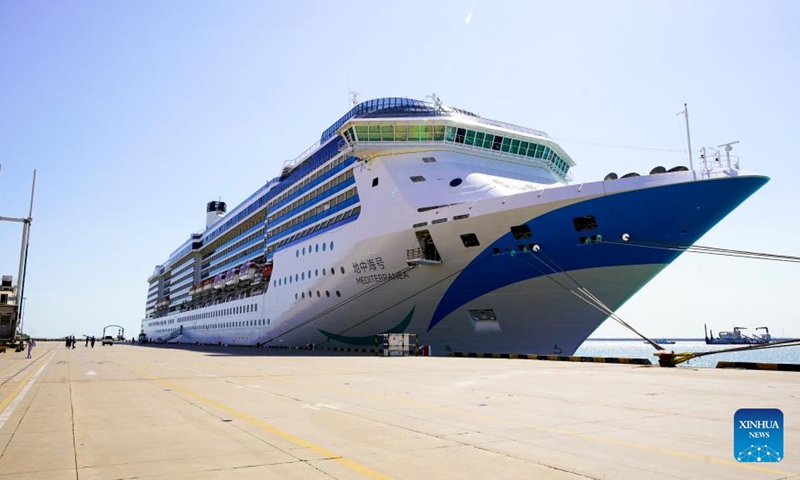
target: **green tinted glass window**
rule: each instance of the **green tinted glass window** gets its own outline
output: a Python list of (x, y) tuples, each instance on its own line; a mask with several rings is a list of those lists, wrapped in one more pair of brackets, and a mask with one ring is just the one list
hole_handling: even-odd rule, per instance
[(450, 142), (454, 142), (456, 133), (456, 131), (455, 127), (450, 126), (446, 126), (445, 129), (445, 140)]
[(484, 139), (483, 148), (491, 149), (492, 148), (492, 144), (494, 140), (494, 134), (490, 134), (486, 133)]
[(422, 125), (419, 127), (420, 131), (420, 140), (423, 141), (432, 141), (433, 139), (433, 129), (431, 126), (427, 125)]
[(442, 141), (444, 137), (445, 133), (445, 127), (441, 125), (438, 125), (434, 126), (434, 141)]
[(368, 127), (365, 125), (359, 125), (355, 127), (358, 138), (358, 140), (363, 141), (369, 140), (368, 139)]
[(419, 141), (420, 137), (420, 127), (417, 125), (409, 125), (408, 128), (408, 140), (411, 141)]
[(395, 140), (398, 141), (406, 141), (407, 139), (407, 126), (405, 125), (400, 124), (395, 126)]
[(476, 132), (471, 130), (467, 130), (465, 139), (464, 143), (467, 145), (473, 145), (475, 140), (475, 136)]
[(380, 141), (381, 139), (381, 126), (379, 125), (369, 125), (369, 129), (368, 138), (369, 141)]
[(475, 143), (474, 142), (475, 145), (480, 147), (483, 145), (485, 134), (482, 132), (476, 132)]
[(511, 142), (510, 153), (514, 154), (518, 154), (519, 148), (520, 141), (514, 138)]
[(528, 142), (522, 141), (520, 143), (519, 152), (517, 152), (521, 155), (526, 155), (526, 153), (528, 149)]
[(509, 152), (511, 143), (511, 139), (506, 137), (506, 138), (503, 139), (502, 144), (501, 150), (504, 152)]
[(394, 141), (394, 126), (392, 125), (383, 125), (381, 126), (382, 136), (382, 140), (385, 141)]

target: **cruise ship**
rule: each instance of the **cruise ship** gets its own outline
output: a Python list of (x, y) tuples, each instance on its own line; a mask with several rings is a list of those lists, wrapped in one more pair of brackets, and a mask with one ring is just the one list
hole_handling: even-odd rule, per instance
[(411, 333), (436, 356), (455, 351), (570, 355), (606, 319), (693, 243), (768, 181), (767, 177), (746, 173), (731, 158), (703, 158), (698, 168), (657, 166), (647, 173), (610, 174), (593, 182), (571, 183), (572, 158), (544, 132), (482, 117), (462, 109), (445, 106), (433, 95), (425, 100), (391, 97), (360, 102), (321, 133), (319, 140), (294, 160), (285, 163), (280, 173), (230, 211), (222, 200), (207, 203), (205, 230), (192, 234), (151, 274), (141, 335), (152, 341), (301, 348), (374, 347), (377, 333)]

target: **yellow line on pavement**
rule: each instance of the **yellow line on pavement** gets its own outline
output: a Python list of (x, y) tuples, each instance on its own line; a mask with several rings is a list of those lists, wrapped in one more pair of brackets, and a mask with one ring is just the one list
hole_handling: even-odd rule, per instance
[(24, 387), (32, 377), (33, 377), (37, 370), (35, 369), (21, 381), (19, 383), (10, 394), (5, 397), (0, 404), (0, 415), (16, 396)]
[[(484, 413), (466, 410), (456, 407), (436, 405), (405, 398), (390, 396), (362, 390), (346, 388), (335, 385), (319, 386), (319, 387), (347, 394), (356, 397), (365, 397), (397, 404), (488, 421), (493, 423), (519, 427), (525, 427), (549, 433), (579, 438), (593, 442), (619, 446), (666, 455), (678, 458), (683, 458), (722, 465), (734, 468), (776, 474), (788, 477), (797, 473), (768, 467), (763, 464), (736, 461), (678, 450), (649, 445), (642, 443), (619, 440), (598, 435), (579, 433), (558, 427), (551, 427), (532, 424), (518, 419), (508, 419)], [(270, 376), (271, 379), (292, 383), (299, 383), (299, 380), (282, 376)]]
[(387, 480), (391, 478), (354, 461), (341, 456), (320, 446), (304, 440), (265, 422), (247, 415), (233, 408), (189, 390), (173, 383), (163, 380), (148, 373), (134, 369), (138, 374), (166, 387), (233, 415), (237, 418), (290, 442), (307, 449), (321, 456), (335, 461), (367, 477), (382, 480)]
[(0, 372), (0, 377), (1, 377), (6, 374), (6, 373), (12, 369), (20, 364), (14, 363), (7, 368), (1, 371)]

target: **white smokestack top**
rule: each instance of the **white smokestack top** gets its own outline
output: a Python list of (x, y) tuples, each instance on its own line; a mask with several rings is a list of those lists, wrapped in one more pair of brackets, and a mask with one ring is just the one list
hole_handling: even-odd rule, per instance
[(226, 212), (226, 203), (221, 201), (211, 201), (213, 202), (208, 202), (207, 206), (206, 229), (210, 226), (220, 218), (224, 216)]

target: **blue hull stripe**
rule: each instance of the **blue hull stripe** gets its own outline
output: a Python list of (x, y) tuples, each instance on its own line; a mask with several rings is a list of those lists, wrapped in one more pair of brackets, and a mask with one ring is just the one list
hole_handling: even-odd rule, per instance
[[(548, 274), (553, 272), (527, 253), (520, 252), (520, 246), (540, 245), (539, 258), (553, 260), (556, 270), (569, 271), (600, 267), (657, 264), (668, 264), (677, 258), (680, 252), (618, 245), (609, 242), (581, 245), (579, 238), (596, 235), (617, 241), (624, 232), (630, 234), (632, 240), (687, 245), (692, 244), (769, 180), (765, 177), (748, 176), (675, 184), (604, 196), (558, 209), (525, 222), (532, 232), (530, 238), (515, 239), (510, 231), (485, 249), (459, 274), (442, 297), (428, 327), (428, 332), (448, 315), (461, 306), (488, 293), (515, 283)], [(595, 216), (597, 228), (579, 233), (573, 226), (573, 217)]]

